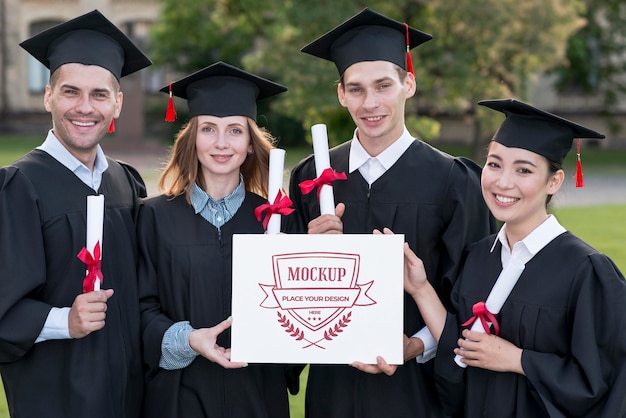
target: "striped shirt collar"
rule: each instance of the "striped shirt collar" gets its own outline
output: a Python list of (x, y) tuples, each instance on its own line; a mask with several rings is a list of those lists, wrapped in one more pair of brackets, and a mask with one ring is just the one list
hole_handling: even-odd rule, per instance
[(231, 219), (243, 203), (245, 196), (245, 189), (242, 175), (240, 173), (240, 181), (237, 187), (228, 195), (220, 199), (215, 200), (196, 184), (194, 183), (191, 196), (191, 202), (196, 214), (200, 214), (205, 219), (213, 225), (219, 228)]

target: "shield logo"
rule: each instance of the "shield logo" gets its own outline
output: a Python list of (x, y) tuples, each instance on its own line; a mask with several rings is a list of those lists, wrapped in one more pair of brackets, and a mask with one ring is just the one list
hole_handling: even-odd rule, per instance
[(306, 252), (272, 255), (272, 262), (274, 285), (260, 284), (266, 296), (260, 306), (267, 308), (279, 308), (287, 313), (305, 329), (294, 327), (287, 317), (278, 312), (279, 322), (295, 339), (308, 341), (310, 346), (322, 347), (318, 343), (324, 339), (331, 340), (349, 324), (351, 313), (350, 309), (356, 305), (364, 306), (376, 303), (366, 294), (373, 282), (359, 284), (360, 254), (328, 252)]

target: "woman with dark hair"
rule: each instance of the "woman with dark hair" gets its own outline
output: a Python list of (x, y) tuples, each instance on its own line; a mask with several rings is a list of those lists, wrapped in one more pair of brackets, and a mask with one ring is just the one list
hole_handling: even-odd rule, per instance
[(602, 134), (516, 100), (491, 100), (478, 103), (506, 114), (506, 118), (490, 143), (481, 181), (483, 196), (494, 217), (505, 223), (498, 234), (479, 241), (471, 247), (452, 292), (452, 311), (447, 313), (428, 282), (420, 259), (406, 246), (405, 253), (405, 289), (415, 300), (432, 334), (440, 342), (434, 366), (439, 395), (446, 410), (452, 416), (479, 417), (623, 417), (626, 413), (626, 285), (622, 274), (610, 259), (561, 226), (553, 215), (548, 214), (547, 204), (563, 183), (564, 173), (561, 165), (575, 138), (605, 138)]
[(275, 139), (256, 124), (256, 101), (283, 92), (286, 88), (219, 61), (162, 89), (188, 101), (191, 119), (178, 134), (168, 162), (159, 182), (159, 187), (163, 194), (146, 200), (141, 212), (138, 231), (140, 247), (139, 273), (144, 352), (147, 374), (144, 417), (289, 417), (286, 368), (282, 365), (249, 365), (230, 361), (232, 238), (237, 233), (264, 233), (264, 227), (254, 214), (254, 209), (266, 202), (270, 151)]

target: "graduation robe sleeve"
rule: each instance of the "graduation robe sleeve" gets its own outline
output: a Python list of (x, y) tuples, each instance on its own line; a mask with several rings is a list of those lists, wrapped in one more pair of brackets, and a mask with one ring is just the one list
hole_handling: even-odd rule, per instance
[(138, 275), (141, 281), (139, 286), (142, 316), (142, 331), (144, 362), (150, 365), (151, 370), (157, 370), (161, 356), (161, 343), (165, 332), (175, 322), (162, 312), (159, 297), (159, 289), (157, 267), (154, 260), (158, 260), (158, 248), (159, 244), (156, 229), (154, 211), (142, 207), (140, 211), (138, 230), (138, 236), (140, 252), (139, 269)]
[(587, 416), (620, 417), (626, 416), (626, 281), (612, 261), (602, 254), (589, 254), (587, 262), (581, 264), (574, 279), (576, 286), (572, 289), (571, 300), (572, 311), (571, 320), (571, 356), (564, 357), (558, 354), (524, 349), (522, 356), (522, 366), (530, 383), (538, 392), (550, 416)]
[(0, 325), (0, 362), (9, 362), (21, 358), (34, 344), (43, 326), (52, 306), (34, 297), (37, 291), (44, 285), (46, 280), (44, 239), (39, 221), (40, 216), (37, 205), (37, 194), (27, 178), (16, 167), (8, 167), (0, 170)]

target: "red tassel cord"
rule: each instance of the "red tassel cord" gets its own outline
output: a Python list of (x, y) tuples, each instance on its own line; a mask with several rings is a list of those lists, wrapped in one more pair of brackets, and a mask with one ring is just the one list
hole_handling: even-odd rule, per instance
[(578, 139), (577, 148), (576, 170), (575, 179), (575, 187), (578, 188), (583, 188), (584, 186), (584, 180), (583, 176), (581, 159), (580, 154), (580, 139)]
[(172, 83), (170, 83), (169, 88), (169, 96), (166, 113), (165, 120), (165, 121), (170, 122), (174, 122), (176, 119), (176, 113), (173, 100), (172, 93)]
[(410, 53), (409, 31), (408, 23), (404, 23), (405, 27), (406, 37), (406, 71), (411, 73), (415, 75), (413, 67), (412, 60)]

